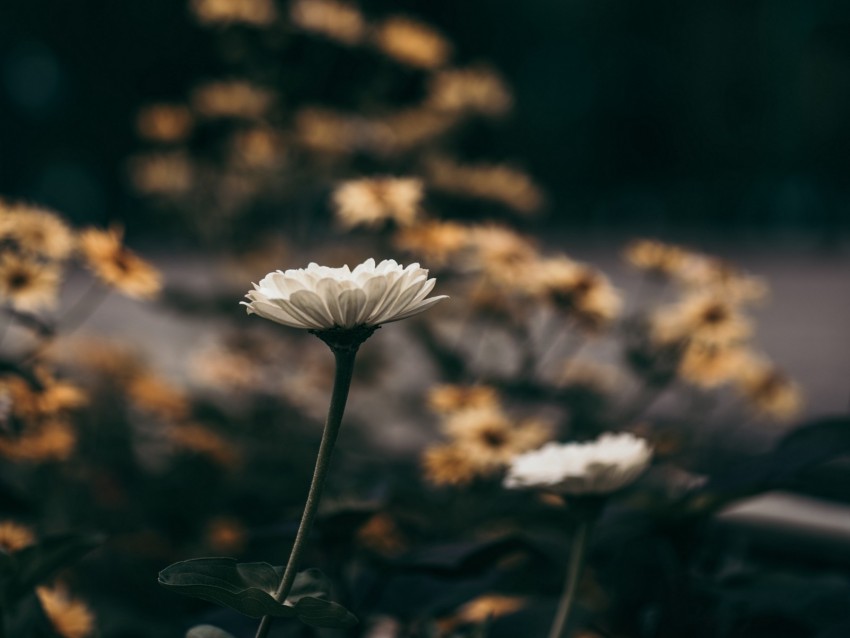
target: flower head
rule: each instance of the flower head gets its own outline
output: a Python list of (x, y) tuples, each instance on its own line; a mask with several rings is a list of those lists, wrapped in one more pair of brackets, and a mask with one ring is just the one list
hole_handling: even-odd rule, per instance
[(374, 329), (382, 324), (399, 320), (418, 314), (447, 296), (427, 297), (435, 285), (435, 279), (428, 279), (428, 272), (416, 263), (403, 267), (393, 260), (385, 260), (377, 264), (371, 258), (351, 270), (347, 265), (340, 268), (332, 268), (312, 263), (305, 269), (294, 269), (269, 273), (246, 296), (249, 302), (242, 302), (248, 312), (291, 327), (320, 331), (361, 328)]
[(617, 434), (604, 434), (595, 441), (563, 444), (551, 442), (539, 449), (516, 456), (512, 462), (504, 482), (505, 487), (517, 489), (528, 488), (539, 488), (569, 494), (606, 494), (617, 490), (631, 483), (642, 473), (649, 463), (652, 453), (646, 441), (627, 433)]

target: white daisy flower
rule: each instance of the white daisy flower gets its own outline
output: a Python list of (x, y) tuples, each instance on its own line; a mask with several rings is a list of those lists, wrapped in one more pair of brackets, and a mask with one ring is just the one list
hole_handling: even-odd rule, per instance
[(316, 331), (362, 328), (374, 328), (382, 324), (400, 320), (422, 312), (447, 296), (427, 297), (435, 285), (435, 279), (428, 279), (428, 270), (422, 268), (416, 263), (403, 267), (393, 260), (385, 260), (376, 265), (375, 260), (371, 258), (351, 270), (347, 265), (340, 268), (332, 268), (311, 263), (306, 269), (294, 269), (269, 273), (245, 295), (250, 301), (241, 303), (247, 307), (248, 314), (254, 314), (288, 326)]
[(561, 444), (553, 441), (539, 449), (516, 456), (512, 461), (504, 482), (505, 487), (514, 489), (537, 488), (568, 494), (606, 494), (617, 490), (633, 482), (647, 467), (653, 453), (645, 440), (628, 433), (614, 434), (608, 433), (591, 442)]

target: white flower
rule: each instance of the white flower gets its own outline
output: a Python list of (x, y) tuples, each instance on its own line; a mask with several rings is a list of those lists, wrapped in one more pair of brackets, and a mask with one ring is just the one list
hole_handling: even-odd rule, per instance
[(653, 454), (646, 441), (627, 433), (619, 434), (604, 434), (595, 441), (563, 444), (551, 442), (539, 449), (516, 456), (511, 463), (503, 485), (508, 488), (541, 488), (568, 494), (603, 494), (615, 491), (634, 481), (645, 470)]
[(418, 314), (447, 296), (426, 298), (435, 285), (435, 279), (428, 279), (428, 270), (422, 268), (416, 263), (403, 267), (393, 260), (385, 260), (376, 265), (374, 259), (370, 259), (351, 270), (347, 266), (332, 268), (310, 263), (306, 269), (294, 269), (269, 273), (245, 296), (251, 301), (243, 302), (248, 312), (288, 326), (320, 331), (339, 328), (374, 327)]

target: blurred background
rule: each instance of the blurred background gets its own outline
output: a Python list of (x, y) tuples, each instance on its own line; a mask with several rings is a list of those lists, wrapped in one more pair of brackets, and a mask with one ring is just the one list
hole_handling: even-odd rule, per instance
[[(541, 223), (563, 229), (603, 232), (624, 228), (648, 235), (697, 229), (737, 238), (802, 238), (828, 246), (838, 245), (848, 228), (846, 151), (850, 137), (847, 114), (850, 103), (850, 8), (842, 2), (716, 2), (707, 7), (669, 1), (638, 5), (614, 1), (528, 2), (372, 1), (362, 3), (366, 13), (406, 12), (433, 23), (453, 40), (458, 64), (490, 61), (504, 76), (515, 94), (515, 110), (499, 128), (482, 127), (466, 133), (462, 151), (518, 162), (536, 176), (549, 194), (550, 206)], [(182, 100), (193, 83), (233, 70), (234, 60), (223, 60), (216, 32), (195, 22), (184, 3), (162, 0), (129, 5), (101, 1), (11, 0), (1, 8), (0, 189), (9, 196), (31, 198), (60, 209), (77, 221), (121, 220), (150, 232), (151, 211), (127, 185), (127, 160), (140, 146), (133, 124), (139, 107), (150, 102)], [(357, 55), (328, 48), (306, 54), (297, 37), (283, 45), (289, 57), (279, 57), (283, 82), (297, 82), (297, 97), (341, 104), (364, 89)], [(292, 105), (284, 87), (284, 105)]]
[[(329, 574), (341, 599), (364, 620), (350, 637), (476, 638), (492, 614), (492, 638), (544, 634), (559, 589), (569, 511), (562, 503), (504, 494), (499, 481), (509, 459), (548, 440), (581, 440), (615, 429), (649, 437), (656, 451), (655, 467), (602, 521), (574, 630), (586, 638), (840, 637), (850, 634), (847, 509), (850, 389), (850, 5), (845, 2), (538, 0), (396, 0), (145, 0), (6, 0), (0, 4), (0, 249), (0, 290), (7, 319), (0, 328), (0, 549), (16, 551), (54, 533), (93, 528), (109, 534), (108, 544), (50, 593), (67, 602), (66, 586), (85, 600), (78, 631), (60, 631), (46, 593), (9, 622), (41, 627), (49, 638), (180, 636), (195, 622), (215, 622), (240, 637), (254, 634), (251, 621), (172, 596), (155, 585), (155, 573), (170, 562), (210, 553), (281, 563), (302, 503), (332, 373), (328, 352), (318, 340), (246, 315), (238, 303), (251, 283), (274, 269), (359, 263), (370, 256), (422, 261), (453, 299), (418, 320), (386, 326), (362, 350), (345, 429), (310, 559)], [(310, 635), (281, 625), (274, 637)]]

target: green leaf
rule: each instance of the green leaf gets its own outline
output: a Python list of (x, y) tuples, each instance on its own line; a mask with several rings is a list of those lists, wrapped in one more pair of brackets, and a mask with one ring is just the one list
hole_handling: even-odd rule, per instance
[(177, 593), (198, 598), (225, 606), (255, 618), (267, 615), (278, 617), (294, 617), (295, 613), (293, 607), (278, 602), (273, 596), (280, 579), (280, 571), (267, 563), (238, 563), (234, 558), (202, 558), (178, 562), (161, 571), (159, 575), (159, 583)]
[[(88, 534), (64, 534), (47, 537), (37, 544), (26, 547), (10, 555), (14, 565), (13, 583), (8, 593), (13, 596), (21, 596), (52, 576), (58, 571), (76, 561), (101, 544), (104, 538), (100, 535)], [(4, 560), (3, 571), (7, 569), (8, 563)]]
[(348, 628), (358, 623), (357, 618), (342, 606), (334, 602), (309, 596), (301, 598), (294, 604), (294, 609), (299, 620), (309, 625), (324, 628)]
[(187, 633), (185, 638), (234, 638), (233, 635), (212, 625), (199, 625), (190, 629)]
[[(266, 615), (278, 617), (296, 617), (304, 623), (319, 627), (334, 628), (349, 627), (357, 623), (356, 617), (339, 604), (327, 600), (329, 588), (326, 578), (319, 570), (311, 569), (297, 574), (290, 595), (284, 604), (275, 600), (274, 595), (281, 577), (282, 570), (265, 563), (238, 563), (234, 558), (202, 558), (175, 563), (160, 572), (159, 583), (175, 592), (213, 602), (233, 609), (251, 617), (260, 617)], [(213, 633), (209, 638), (217, 638)]]

